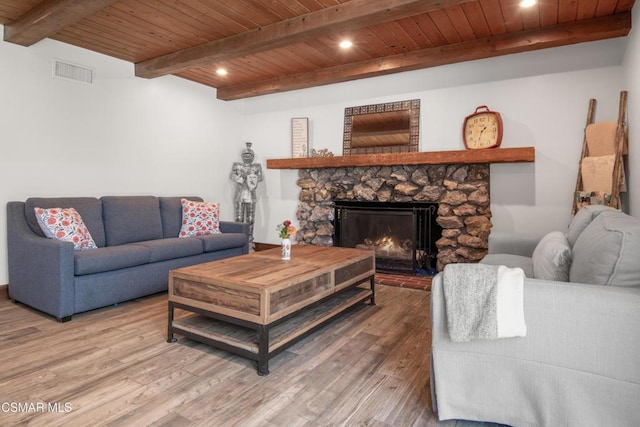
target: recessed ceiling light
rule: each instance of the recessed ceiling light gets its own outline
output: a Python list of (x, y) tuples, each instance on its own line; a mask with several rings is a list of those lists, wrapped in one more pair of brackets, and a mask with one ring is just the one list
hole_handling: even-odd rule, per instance
[(536, 0), (522, 0), (519, 5), (520, 5), (520, 7), (526, 8), (534, 6), (537, 2)]
[(216, 74), (223, 76), (228, 74), (228, 71), (226, 69), (222, 68), (218, 68), (216, 71)]
[(339, 46), (344, 49), (350, 48), (353, 44), (350, 40), (342, 40), (344, 41), (340, 42)]

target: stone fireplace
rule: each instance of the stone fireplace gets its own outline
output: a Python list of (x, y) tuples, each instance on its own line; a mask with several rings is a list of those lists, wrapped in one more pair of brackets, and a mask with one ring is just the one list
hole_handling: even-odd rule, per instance
[(442, 235), (437, 241), (436, 269), (440, 272), (447, 263), (478, 262), (487, 252), (489, 235), (491, 227), (491, 216), (489, 190), (489, 163), (477, 164), (378, 166), (366, 166), (306, 169), (300, 169), (298, 183), (300, 189), (297, 219), (301, 227), (296, 237), (299, 242), (327, 246), (334, 246), (334, 201), (425, 203), (438, 203), (436, 222), (442, 227)]

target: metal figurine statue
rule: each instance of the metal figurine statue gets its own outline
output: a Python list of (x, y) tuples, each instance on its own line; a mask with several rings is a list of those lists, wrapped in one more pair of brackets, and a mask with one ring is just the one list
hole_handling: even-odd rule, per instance
[(263, 179), (262, 166), (258, 163), (254, 163), (255, 153), (251, 148), (252, 142), (246, 142), (246, 148), (241, 151), (242, 162), (234, 162), (230, 178), (236, 183), (235, 202), (235, 221), (250, 224), (249, 245), (252, 250), (254, 246), (253, 230), (256, 200), (256, 189), (258, 185)]

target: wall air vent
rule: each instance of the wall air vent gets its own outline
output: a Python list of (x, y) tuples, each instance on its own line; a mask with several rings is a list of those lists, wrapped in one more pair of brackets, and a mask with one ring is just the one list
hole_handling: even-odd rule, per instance
[(84, 66), (74, 64), (59, 60), (54, 60), (54, 77), (70, 80), (72, 80), (88, 84), (93, 84), (94, 76), (94, 69)]

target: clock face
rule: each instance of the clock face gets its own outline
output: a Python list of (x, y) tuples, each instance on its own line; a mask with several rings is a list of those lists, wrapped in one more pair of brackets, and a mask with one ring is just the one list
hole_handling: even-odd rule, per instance
[(486, 112), (474, 114), (466, 118), (463, 129), (463, 137), (466, 147), (470, 149), (475, 149), (490, 148), (499, 146), (502, 138), (501, 120), (499, 114), (495, 112)]

